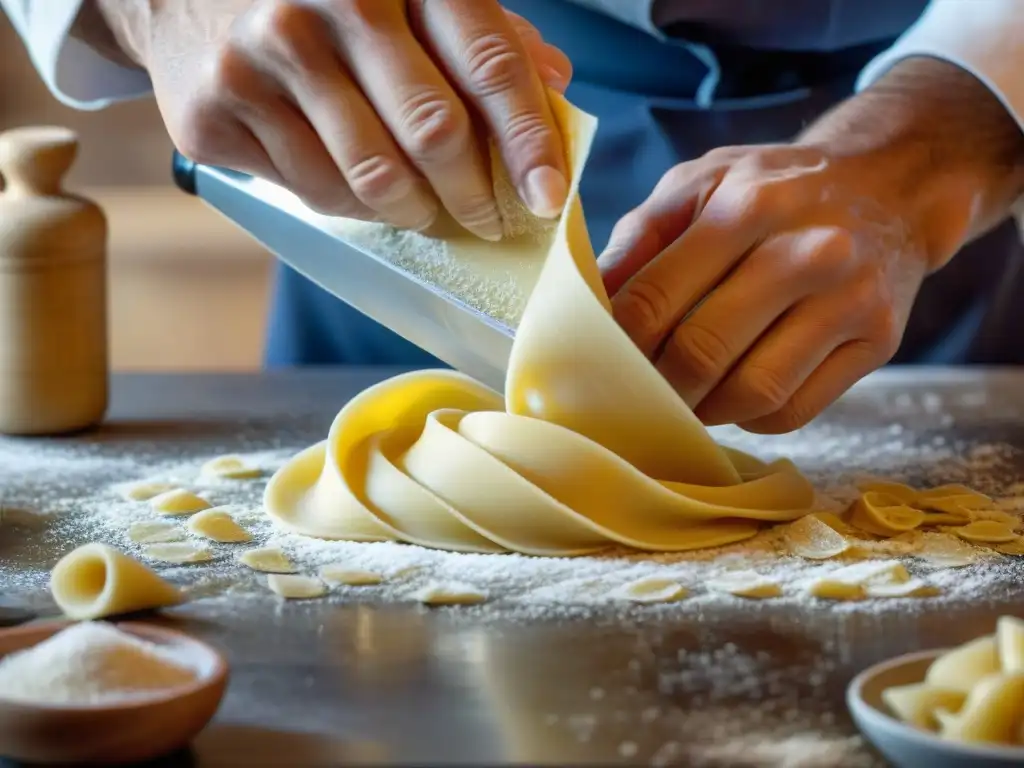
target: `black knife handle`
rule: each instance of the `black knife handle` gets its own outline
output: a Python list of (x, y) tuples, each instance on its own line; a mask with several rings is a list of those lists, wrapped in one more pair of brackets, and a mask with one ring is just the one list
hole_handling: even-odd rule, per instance
[(182, 155), (176, 149), (173, 154), (172, 163), (172, 174), (175, 184), (183, 191), (194, 196), (197, 192), (196, 185), (195, 163)]

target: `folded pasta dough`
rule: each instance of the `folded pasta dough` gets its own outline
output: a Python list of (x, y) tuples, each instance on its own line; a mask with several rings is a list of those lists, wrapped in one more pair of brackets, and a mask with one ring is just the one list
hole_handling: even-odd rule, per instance
[(552, 107), (566, 141), (573, 176), (568, 204), (550, 238), (537, 244), (544, 265), (518, 325), (507, 372), (505, 398), (457, 371), (429, 370), (404, 374), (369, 388), (350, 401), (335, 418), (326, 440), (298, 454), (270, 478), (264, 497), (267, 513), (285, 529), (323, 539), (395, 540), (448, 550), (563, 556), (588, 553), (617, 544), (643, 550), (684, 550), (732, 543), (753, 536), (763, 522), (793, 520), (811, 511), (814, 490), (792, 463), (784, 460), (768, 465), (751, 456), (719, 446), (697, 418), (615, 323), (587, 233), (578, 187), (597, 121), (552, 93)]

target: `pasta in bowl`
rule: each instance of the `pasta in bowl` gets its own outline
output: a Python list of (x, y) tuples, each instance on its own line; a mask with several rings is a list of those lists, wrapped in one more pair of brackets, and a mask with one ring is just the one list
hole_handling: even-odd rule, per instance
[(1024, 765), (1024, 620), (1005, 615), (998, 620), (995, 632), (950, 649), (930, 650), (905, 655), (872, 666), (854, 678), (847, 691), (847, 704), (858, 727), (892, 764), (906, 767), (926, 765), (947, 768)]

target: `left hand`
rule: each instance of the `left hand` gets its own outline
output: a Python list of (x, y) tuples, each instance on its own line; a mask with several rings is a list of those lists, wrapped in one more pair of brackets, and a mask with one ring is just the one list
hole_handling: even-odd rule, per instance
[(865, 375), (889, 361), (898, 348), (915, 297), (932, 264), (929, 256), (931, 232), (913, 206), (914, 192), (889, 171), (891, 164), (882, 158), (866, 166), (864, 159), (834, 158), (817, 146), (776, 145), (723, 148), (670, 170), (648, 199), (619, 222), (600, 261), (618, 323), (707, 425), (734, 423), (752, 432), (781, 433), (802, 427)]

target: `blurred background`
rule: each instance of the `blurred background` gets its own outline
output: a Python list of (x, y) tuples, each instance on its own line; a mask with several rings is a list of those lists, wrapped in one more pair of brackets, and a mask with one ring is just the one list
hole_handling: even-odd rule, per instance
[(199, 202), (173, 187), (170, 177), (171, 146), (153, 100), (118, 105), (101, 112), (77, 112), (56, 102), (38, 78), (21, 43), (4, 15), (0, 12), (0, 131), (24, 125), (57, 124), (76, 129), (80, 138), (79, 158), (68, 179), (68, 188), (98, 201), (106, 210), (110, 224), (109, 270), (111, 362), (115, 370), (252, 370), (260, 367), (273, 257), (241, 231)]

